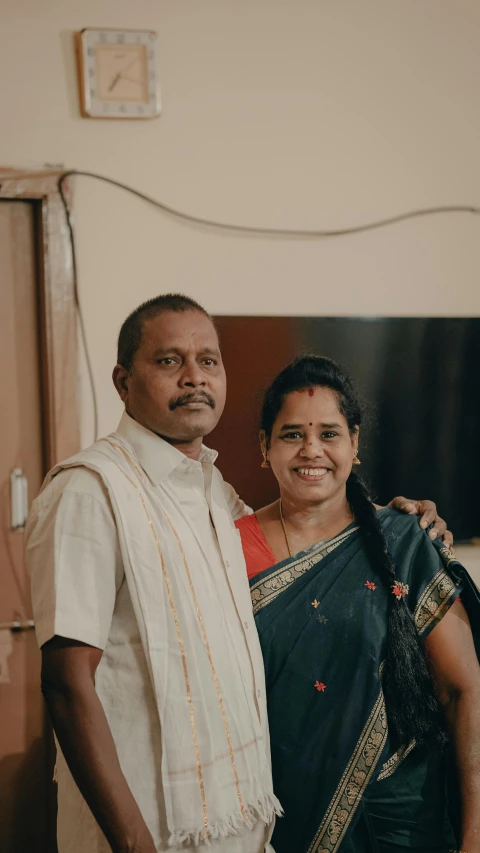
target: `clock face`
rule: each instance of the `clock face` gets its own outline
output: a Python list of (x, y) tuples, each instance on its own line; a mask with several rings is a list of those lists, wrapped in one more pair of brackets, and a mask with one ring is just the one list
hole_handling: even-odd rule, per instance
[(148, 103), (148, 73), (147, 50), (144, 45), (127, 45), (119, 46), (98, 44), (95, 49), (95, 60), (97, 76), (97, 86), (98, 98), (105, 102)]
[(87, 117), (120, 118), (149, 118), (159, 114), (160, 109), (155, 62), (155, 42), (156, 34), (148, 31), (88, 30), (82, 30), (78, 37), (78, 49), (81, 78), (82, 114)]

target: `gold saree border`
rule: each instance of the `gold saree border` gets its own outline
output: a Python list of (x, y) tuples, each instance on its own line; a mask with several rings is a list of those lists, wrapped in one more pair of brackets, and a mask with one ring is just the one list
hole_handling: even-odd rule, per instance
[(309, 556), (297, 558), (287, 567), (279, 569), (271, 574), (267, 579), (259, 581), (251, 587), (251, 596), (254, 615), (275, 599), (291, 585), (295, 580), (321, 561), (341, 544), (353, 533), (359, 529), (358, 525), (346, 531), (344, 531), (331, 539), (317, 551)]
[(414, 738), (407, 746), (400, 747), (383, 765), (381, 771), (377, 777), (376, 782), (391, 777), (401, 764), (413, 750), (416, 746), (416, 741)]
[(387, 739), (387, 721), (383, 691), (381, 691), (361, 734), (354, 751), (319, 827), (308, 849), (308, 853), (337, 853), (367, 786), (371, 779)]
[(444, 569), (440, 569), (428, 584), (418, 600), (414, 613), (414, 620), (417, 631), (420, 636), (436, 622), (441, 620), (445, 613), (451, 605), (451, 598), (458, 588)]
[(459, 562), (455, 556), (452, 552), (447, 546), (441, 547), (439, 552), (443, 560), (447, 567), (453, 562)]

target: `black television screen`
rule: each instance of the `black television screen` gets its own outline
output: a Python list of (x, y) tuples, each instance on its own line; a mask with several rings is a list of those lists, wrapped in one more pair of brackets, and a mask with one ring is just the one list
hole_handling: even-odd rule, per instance
[(361, 472), (371, 488), (372, 497), (384, 504), (396, 495), (434, 499), (458, 541), (480, 537), (480, 318), (308, 318), (223, 316), (216, 318), (228, 380), (227, 406), (219, 425), (206, 442), (219, 451), (218, 465), (226, 480), (232, 483), (247, 503), (256, 508), (277, 498), (276, 484), (270, 472), (260, 468), (261, 459), (257, 436), (262, 393), (276, 373), (292, 358), (302, 353), (313, 352), (333, 358), (348, 370), (368, 405), (369, 416), (360, 440)]

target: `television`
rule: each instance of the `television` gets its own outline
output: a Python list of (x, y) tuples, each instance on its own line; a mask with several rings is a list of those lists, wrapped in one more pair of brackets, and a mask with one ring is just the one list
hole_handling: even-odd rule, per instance
[(332, 358), (346, 368), (367, 404), (367, 421), (361, 432), (359, 455), (362, 464), (358, 471), (364, 477), (376, 502), (384, 504), (397, 495), (434, 499), (458, 542), (480, 538), (480, 318), (345, 318), (222, 316), (216, 319), (227, 376), (227, 403), (220, 424), (207, 439), (207, 444), (219, 451), (218, 465), (224, 477), (254, 509), (271, 502), (279, 495), (271, 471), (262, 469), (258, 437), (259, 416), (263, 392), (278, 371), (297, 355), (312, 352)]

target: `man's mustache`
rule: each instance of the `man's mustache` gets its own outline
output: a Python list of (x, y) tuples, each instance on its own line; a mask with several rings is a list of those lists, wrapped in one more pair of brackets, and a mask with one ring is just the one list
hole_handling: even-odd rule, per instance
[(202, 390), (201, 392), (191, 392), (175, 398), (171, 399), (169, 403), (169, 409), (172, 411), (179, 406), (181, 406), (189, 402), (205, 402), (213, 409), (215, 409), (215, 402), (212, 396)]

